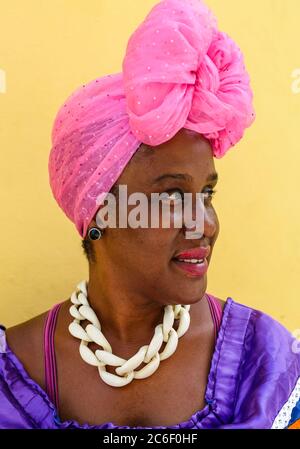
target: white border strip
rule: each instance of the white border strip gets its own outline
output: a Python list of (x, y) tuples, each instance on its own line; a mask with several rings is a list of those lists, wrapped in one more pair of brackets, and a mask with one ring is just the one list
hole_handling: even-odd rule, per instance
[(294, 388), (287, 401), (283, 406), (276, 417), (272, 425), (271, 429), (282, 429), (286, 428), (291, 418), (292, 411), (295, 406), (300, 398), (300, 379), (299, 377), (295, 387)]

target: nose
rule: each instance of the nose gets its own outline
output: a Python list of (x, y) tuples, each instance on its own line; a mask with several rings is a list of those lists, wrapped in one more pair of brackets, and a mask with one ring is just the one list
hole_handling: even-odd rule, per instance
[(210, 238), (211, 240), (215, 235), (218, 229), (216, 215), (212, 209), (210, 208), (205, 208), (204, 223), (204, 235)]
[[(196, 201), (193, 205), (193, 210), (191, 220), (187, 220), (185, 216), (184, 217), (183, 227), (186, 234), (186, 238), (193, 238), (191, 239), (201, 238), (203, 235), (212, 240), (216, 233), (218, 228), (217, 220), (216, 215), (213, 209), (206, 207), (202, 199)], [(198, 206), (198, 212), (196, 209)]]

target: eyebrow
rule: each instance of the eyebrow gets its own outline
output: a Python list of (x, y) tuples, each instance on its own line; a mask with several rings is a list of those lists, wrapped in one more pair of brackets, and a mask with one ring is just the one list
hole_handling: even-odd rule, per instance
[[(176, 179), (181, 179), (186, 180), (191, 182), (193, 179), (194, 178), (190, 175), (185, 173), (166, 173), (168, 174), (164, 174), (158, 177), (154, 180), (154, 183), (157, 183), (167, 178)], [(213, 172), (209, 174), (206, 179), (206, 182), (209, 182), (218, 181), (218, 174), (217, 172)]]

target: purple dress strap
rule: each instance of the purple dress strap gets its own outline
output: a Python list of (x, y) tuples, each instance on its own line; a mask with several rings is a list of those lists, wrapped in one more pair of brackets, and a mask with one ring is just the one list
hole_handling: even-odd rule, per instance
[(206, 293), (207, 298), (210, 310), (214, 325), (215, 341), (217, 340), (217, 337), (219, 329), (221, 324), (222, 316), (222, 308), (220, 303), (219, 302), (213, 295)]
[(59, 309), (62, 303), (58, 303), (48, 312), (45, 323), (44, 330), (44, 358), (45, 380), (45, 390), (51, 400), (55, 406), (57, 410), (59, 404), (58, 391), (57, 372), (55, 352), (54, 341), (54, 335)]

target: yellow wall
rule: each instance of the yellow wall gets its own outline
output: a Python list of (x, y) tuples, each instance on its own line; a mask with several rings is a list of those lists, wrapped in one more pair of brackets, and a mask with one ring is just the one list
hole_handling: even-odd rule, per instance
[[(0, 322), (8, 327), (43, 312), (53, 304), (68, 297), (78, 281), (87, 277), (87, 265), (81, 249), (79, 234), (54, 201), (49, 187), (47, 166), (50, 147), (50, 132), (56, 112), (67, 96), (78, 86), (99, 76), (120, 71), (121, 63), (128, 37), (157, 1), (151, 0), (26, 0), (1, 1), (0, 23), (0, 82), (6, 82), (6, 93), (0, 93), (0, 143), (1, 147), (0, 208), (1, 227), (0, 270), (1, 279)], [(291, 330), (300, 328), (299, 286), (300, 238), (300, 217), (298, 200), (300, 156), (299, 145), (300, 109), (300, 83), (292, 90), (292, 72), (300, 67), (299, 34), (300, 4), (299, 0), (206, 0), (218, 18), (220, 28), (233, 37), (242, 49), (255, 93), (256, 121), (243, 140), (221, 160), (215, 160), (221, 178), (214, 201), (219, 215), (221, 230), (208, 275), (208, 291), (224, 299), (229, 296), (236, 300), (269, 313)]]

